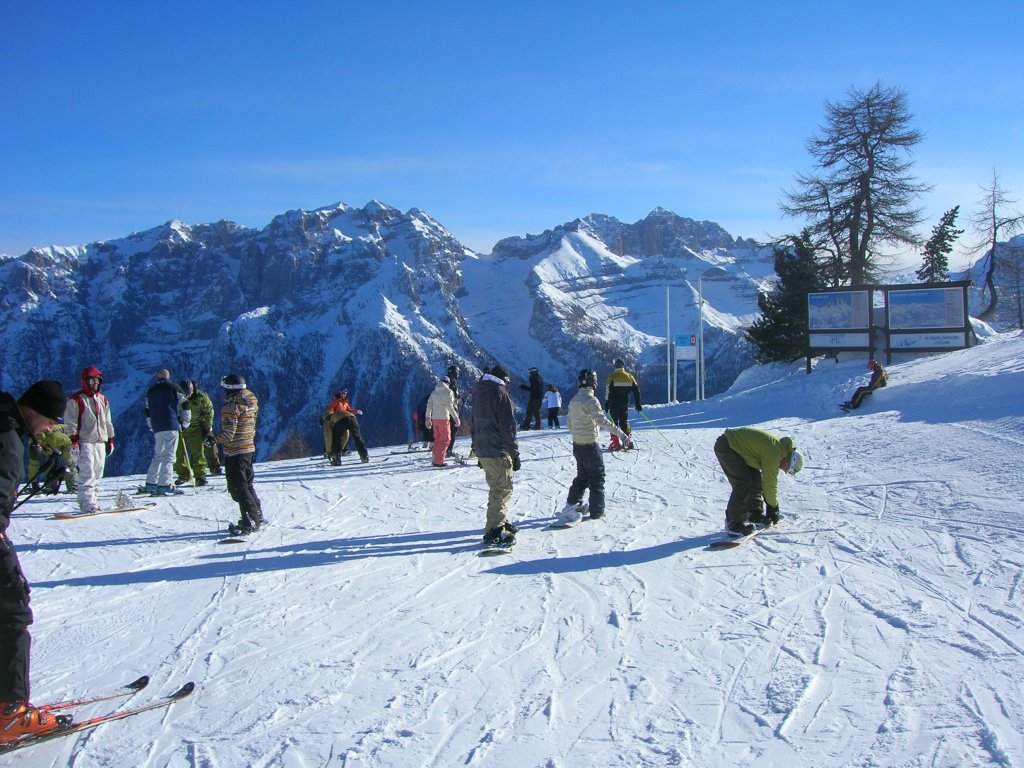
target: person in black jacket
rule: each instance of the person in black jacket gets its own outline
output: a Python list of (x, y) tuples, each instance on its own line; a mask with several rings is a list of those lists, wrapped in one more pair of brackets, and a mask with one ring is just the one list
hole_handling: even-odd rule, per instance
[(481, 467), (484, 471), (489, 490), (484, 541), (488, 545), (499, 544), (511, 547), (517, 528), (508, 521), (507, 513), (513, 490), (513, 473), (521, 468), (513, 401), (508, 392), (509, 374), (502, 365), (491, 367), (491, 372), (482, 376), (473, 391), (473, 404), (472, 447)]
[[(541, 407), (544, 395), (544, 383), (536, 367), (530, 367), (529, 372), (529, 383), (519, 385), (521, 389), (529, 392), (529, 398), (522, 426), (522, 430), (541, 430)], [(533, 427), (529, 426), (532, 419)]]
[(0, 392), (0, 744), (16, 740), (23, 736), (44, 734), (71, 720), (65, 716), (58, 717), (45, 708), (37, 708), (29, 703), (30, 686), (29, 682), (31, 637), (28, 628), (34, 622), (30, 603), (30, 589), (7, 531), (24, 470), (22, 437), (27, 436), (31, 441), (36, 434), (49, 432), (63, 416), (66, 401), (63, 387), (59, 382), (43, 380), (31, 385), (16, 403), (7, 392)]

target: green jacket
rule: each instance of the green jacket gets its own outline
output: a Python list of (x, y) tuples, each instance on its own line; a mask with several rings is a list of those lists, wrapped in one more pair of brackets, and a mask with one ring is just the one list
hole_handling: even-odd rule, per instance
[(769, 506), (778, 507), (778, 477), (780, 470), (780, 464), (795, 449), (792, 439), (788, 437), (779, 438), (772, 434), (755, 428), (743, 427), (725, 430), (724, 434), (730, 447), (740, 455), (748, 466), (761, 471), (763, 498)]
[(188, 398), (191, 412), (191, 419), (188, 427), (183, 431), (187, 434), (198, 434), (205, 437), (213, 431), (214, 408), (211, 400), (206, 393), (196, 389), (192, 396)]

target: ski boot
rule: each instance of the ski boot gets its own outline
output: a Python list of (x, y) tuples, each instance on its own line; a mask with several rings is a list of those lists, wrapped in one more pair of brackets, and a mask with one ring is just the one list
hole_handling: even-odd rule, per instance
[(50, 709), (43, 707), (35, 707), (25, 701), (18, 701), (7, 705), (0, 712), (0, 744), (12, 742), (24, 737), (45, 735), (71, 723), (73, 719), (71, 715), (54, 715)]
[(735, 522), (731, 521), (727, 523), (726, 528), (729, 534), (735, 536), (748, 536), (755, 532), (756, 528), (753, 524), (745, 522)]
[(608, 449), (610, 451), (616, 451), (621, 450), (622, 446), (619, 439), (618, 435), (612, 435), (610, 443)]

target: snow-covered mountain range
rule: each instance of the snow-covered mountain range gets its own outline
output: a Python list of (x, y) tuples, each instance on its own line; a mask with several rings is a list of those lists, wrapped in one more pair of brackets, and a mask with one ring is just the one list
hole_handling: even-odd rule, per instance
[[(665, 402), (666, 285), (674, 334), (697, 332), (697, 282), (703, 278), (709, 394), (724, 390), (752, 360), (736, 333), (755, 318), (757, 290), (773, 272), (769, 254), (751, 241), (734, 238), (714, 223), (690, 221), (660, 208), (633, 225), (595, 214), (544, 233), (502, 240), (488, 256), (471, 252), (428, 214), (372, 202), (360, 209), (343, 205), (281, 214), (260, 230), (227, 222), (190, 226), (179, 221), (119, 239), (70, 248), (48, 247), (0, 260), (1, 317), (6, 341), (0, 353), (1, 386), (16, 391), (40, 376), (59, 378), (73, 392), (83, 366), (99, 366), (114, 410), (119, 445), (111, 471), (140, 471), (152, 453), (140, 402), (156, 368), (168, 367), (175, 379), (194, 378), (219, 401), (218, 381), (227, 372), (242, 373), (261, 400), (258, 458), (319, 451), (319, 414), (337, 388), (349, 388), (370, 446), (406, 440), (412, 407), (452, 362), (463, 368), (462, 389), (468, 392), (481, 367), (500, 361), (513, 372), (514, 384), (526, 378), (529, 366), (538, 366), (545, 380), (569, 388), (581, 366), (595, 367), (603, 377), (620, 356), (639, 371), (646, 402)], [(681, 382), (680, 397), (693, 396), (692, 374)]]

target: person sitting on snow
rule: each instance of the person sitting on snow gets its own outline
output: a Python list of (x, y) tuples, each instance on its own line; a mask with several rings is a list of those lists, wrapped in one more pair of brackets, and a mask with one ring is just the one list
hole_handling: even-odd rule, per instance
[(839, 406), (846, 411), (859, 408), (865, 398), (871, 394), (877, 389), (887, 386), (887, 374), (883, 366), (875, 360), (871, 358), (868, 362), (867, 366), (872, 372), (868, 385), (857, 388), (851, 400), (844, 403)]

